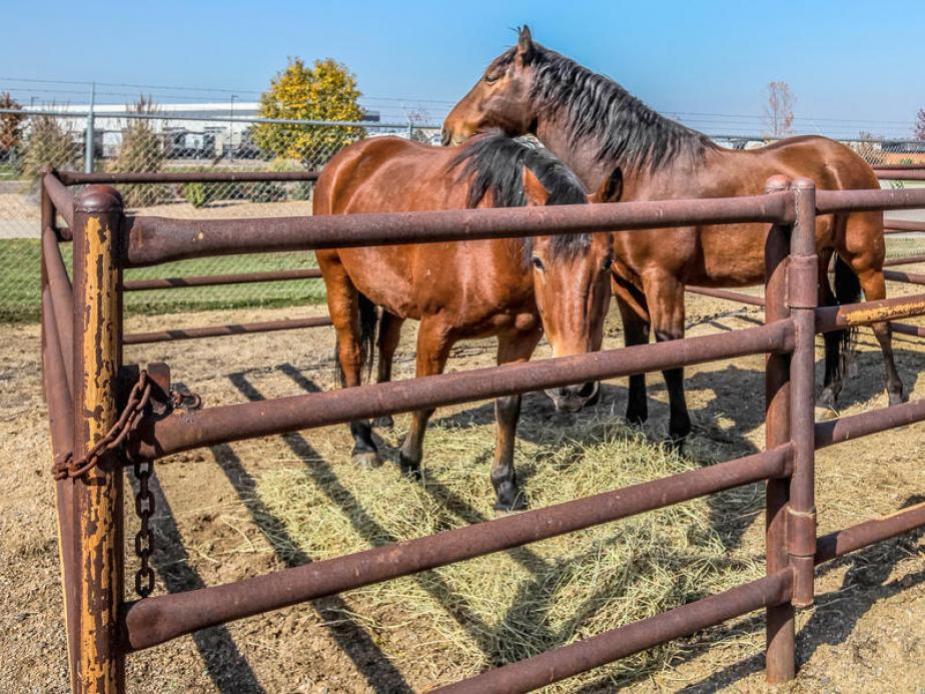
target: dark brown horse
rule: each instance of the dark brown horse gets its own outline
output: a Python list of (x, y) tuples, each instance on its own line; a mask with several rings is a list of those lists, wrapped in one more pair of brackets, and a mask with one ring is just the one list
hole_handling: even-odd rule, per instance
[[(374, 346), (377, 321), (381, 320), (378, 342), (380, 353), (379, 381), (388, 380), (402, 322), (409, 318), (420, 321), (417, 343), (416, 374), (420, 376), (442, 373), (452, 345), (458, 340), (498, 336), (498, 364), (528, 360), (544, 331), (556, 357), (599, 350), (610, 294), (611, 234), (590, 234), (368, 247), (320, 251), (316, 253), (326, 286), (328, 307), (337, 335), (337, 356), (344, 386), (357, 386)], [(468, 207), (575, 204), (588, 202), (582, 182), (548, 152), (496, 133), (472, 139), (464, 145), (447, 149), (390, 137), (367, 139), (345, 149), (326, 165), (314, 193), (314, 214), (324, 214), (451, 209)], [(491, 476), (500, 509), (521, 508), (525, 502), (517, 488), (513, 465), (513, 447), (521, 397), (517, 395), (497, 399), (495, 403), (498, 431)], [(402, 470), (419, 476), (424, 431), (432, 410), (414, 412), (411, 428), (399, 453)], [(557, 408), (575, 412), (597, 395), (597, 383), (549, 390)], [(354, 458), (359, 464), (378, 465), (380, 461), (368, 421), (350, 423), (355, 443)], [(601, 194), (616, 200), (622, 183), (617, 171)]]
[[(821, 137), (795, 137), (756, 150), (738, 151), (721, 148), (704, 135), (657, 114), (612, 81), (533, 41), (527, 27), (522, 28), (517, 45), (493, 60), (479, 81), (451, 112), (444, 123), (444, 144), (457, 143), (478, 132), (498, 127), (511, 136), (532, 133), (592, 188), (619, 166), (624, 176), (623, 200), (651, 200), (760, 194), (766, 181), (775, 174), (813, 179), (819, 189), (878, 189), (876, 174), (861, 157), (840, 143)], [(613, 285), (624, 322), (627, 345), (647, 342), (651, 325), (658, 340), (678, 339), (684, 333), (684, 284), (729, 287), (757, 284), (763, 281), (766, 224), (699, 226), (615, 233)], [(862, 288), (868, 301), (885, 298), (883, 219), (881, 211), (818, 216), (816, 234), (820, 265), (820, 305), (859, 300)], [(841, 388), (849, 333), (827, 334), (825, 379), (820, 401), (832, 406)], [(684, 395), (682, 369), (664, 371), (670, 400), (670, 436), (679, 442), (691, 431)], [(884, 356), (887, 391), (891, 405), (904, 401), (903, 388), (894, 363), (889, 324), (884, 322), (872, 326)], [(645, 421), (647, 414), (644, 376), (631, 377), (627, 417), (633, 422)], [(826, 270), (835, 253), (835, 292), (830, 286)]]

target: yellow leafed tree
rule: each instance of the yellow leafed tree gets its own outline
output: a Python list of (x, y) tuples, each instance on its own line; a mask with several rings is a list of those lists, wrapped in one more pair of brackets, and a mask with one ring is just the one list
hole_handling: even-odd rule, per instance
[[(310, 68), (301, 58), (292, 58), (285, 69), (272, 80), (270, 88), (260, 97), (260, 115), (265, 118), (334, 121), (359, 121), (364, 113), (358, 103), (361, 94), (357, 87), (355, 77), (348, 68), (332, 59), (316, 60)], [(252, 133), (253, 143), (277, 157), (297, 160), (307, 167), (314, 168), (321, 165), (342, 147), (363, 136), (364, 130), (358, 127), (274, 124), (264, 123), (254, 126)]]

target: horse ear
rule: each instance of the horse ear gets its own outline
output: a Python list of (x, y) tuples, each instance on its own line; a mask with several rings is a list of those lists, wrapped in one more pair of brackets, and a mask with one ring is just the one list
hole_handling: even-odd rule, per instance
[(546, 204), (549, 194), (538, 178), (527, 166), (523, 168), (524, 190), (529, 204), (533, 204), (541, 206)]
[(623, 192), (623, 177), (621, 168), (617, 167), (613, 171), (604, 181), (596, 192), (589, 196), (592, 202), (618, 202), (622, 196)]
[(520, 28), (517, 47), (517, 56), (522, 63), (529, 62), (533, 55), (534, 47), (531, 32), (527, 25), (524, 25)]

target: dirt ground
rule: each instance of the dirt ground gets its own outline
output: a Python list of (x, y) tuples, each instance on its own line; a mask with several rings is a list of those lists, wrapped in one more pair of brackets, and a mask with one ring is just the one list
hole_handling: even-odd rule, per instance
[[(0, 476), (3, 492), (0, 508), (0, 690), (13, 692), (66, 691), (67, 680), (46, 415), (39, 387), (39, 331), (31, 326), (0, 326)], [(127, 659), (130, 691), (201, 692), (395, 692), (428, 688), (432, 674), (396, 666), (379, 649), (382, 638), (403, 639), (407, 649), (415, 649), (414, 632), (381, 633), (367, 622), (350, 595), (280, 611), (184, 637)], [(349, 438), (343, 426), (301, 433), (298, 446), (283, 437), (186, 453), (157, 465), (158, 591), (179, 591), (265, 573), (295, 561), (274, 551), (274, 527), (267, 528), (247, 491), (268, 470), (322, 463), (334, 475), (357, 474), (349, 465)], [(816, 607), (799, 613), (799, 676), (779, 692), (925, 692), (925, 542), (918, 533), (881, 544), (820, 568)], [(170, 362), (174, 379), (200, 393), (207, 405), (332, 388), (332, 338), (329, 329), (130, 347), (125, 360)], [(918, 425), (828, 449), (818, 454), (817, 499), (821, 534), (895, 510), (925, 497), (925, 469), (921, 464), (925, 428)], [(762, 448), (763, 358), (757, 356), (689, 369), (688, 396), (696, 427), (686, 454), (697, 461), (725, 460)], [(627, 691), (758, 692), (767, 690), (763, 677), (763, 614), (755, 614), (690, 637), (663, 668), (625, 681)], [(755, 486), (712, 506), (730, 557), (762, 557), (762, 489)], [(881, 362), (869, 332), (861, 334), (857, 370), (839, 404), (847, 414), (884, 406)], [(761, 313), (719, 301), (689, 297), (689, 334), (697, 335), (754, 325)], [(307, 310), (279, 309), (136, 318), (128, 326), (138, 330), (298, 316)], [(925, 358), (924, 342), (895, 336), (898, 369), (914, 398), (925, 396), (925, 384), (918, 376)], [(667, 411), (661, 377), (649, 376), (651, 418), (644, 431), (653, 442), (665, 436)], [(484, 343), (458, 347), (449, 367), (457, 370), (491, 363), (494, 346)], [(599, 410), (621, 416), (625, 405), (625, 378), (607, 383)], [(410, 329), (395, 364), (399, 379), (411, 374)], [(526, 397), (523, 418), (542, 427), (541, 395)], [(606, 347), (622, 344), (618, 317), (611, 314)], [(402, 605), (380, 607), (400, 624)], [(602, 681), (580, 691), (606, 691), (613, 687)], [(481, 427), (488, 442), (492, 437), (489, 420)], [(129, 510), (127, 536), (137, 524)], [(481, 406), (477, 403), (456, 409), (465, 412)]]

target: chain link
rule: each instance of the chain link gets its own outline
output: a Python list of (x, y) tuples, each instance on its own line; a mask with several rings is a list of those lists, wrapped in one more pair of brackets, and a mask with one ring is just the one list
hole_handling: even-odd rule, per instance
[(135, 536), (135, 552), (139, 559), (140, 565), (135, 577), (135, 589), (140, 598), (146, 598), (153, 590), (155, 582), (155, 573), (150, 564), (150, 558), (154, 548), (154, 534), (150, 521), (155, 510), (155, 499), (149, 488), (149, 482), (153, 469), (153, 460), (136, 460), (134, 464), (134, 474), (138, 481), (138, 491), (135, 498), (135, 504), (136, 512), (140, 520), (140, 527)]

